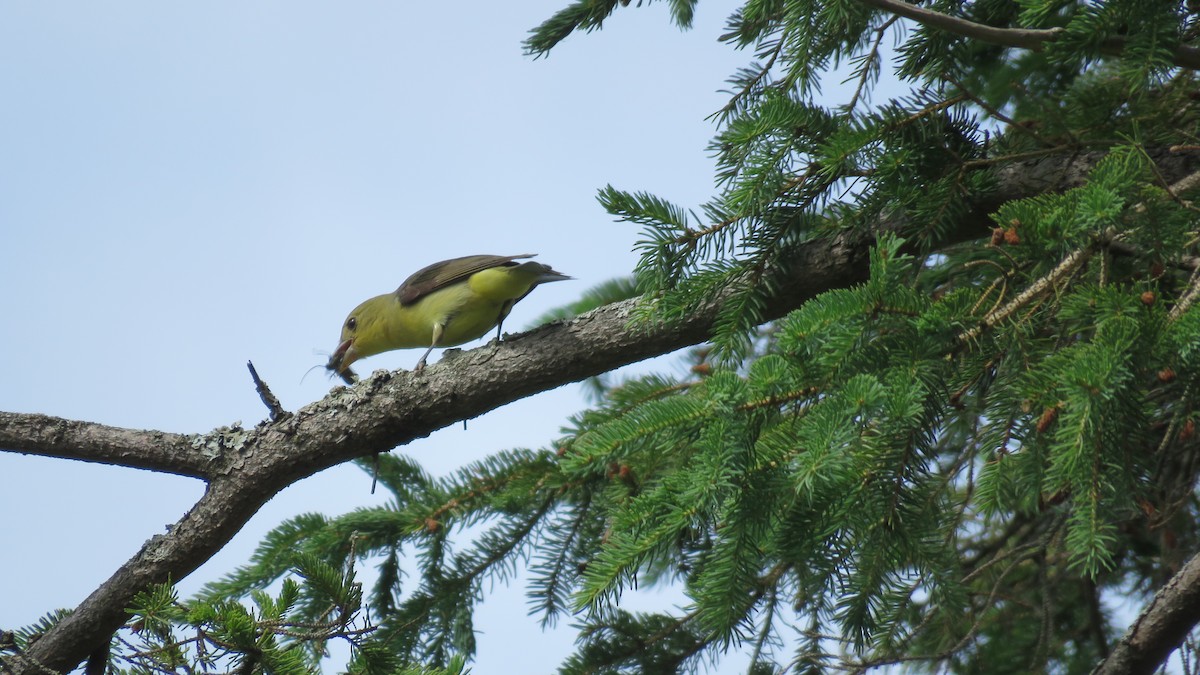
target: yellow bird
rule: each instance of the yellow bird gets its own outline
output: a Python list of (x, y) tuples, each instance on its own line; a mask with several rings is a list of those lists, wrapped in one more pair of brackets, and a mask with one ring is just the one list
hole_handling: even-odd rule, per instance
[(428, 347), (414, 368), (421, 371), (432, 348), (456, 346), (481, 337), (495, 325), (498, 339), (503, 321), (515, 304), (531, 292), (538, 284), (572, 279), (540, 263), (515, 261), (533, 257), (533, 253), (513, 256), (478, 255), (457, 258), (432, 264), (413, 274), (394, 292), (368, 299), (353, 310), (343, 324), (339, 344), (325, 367), (351, 384), (356, 378), (349, 366), (358, 359), (394, 349)]

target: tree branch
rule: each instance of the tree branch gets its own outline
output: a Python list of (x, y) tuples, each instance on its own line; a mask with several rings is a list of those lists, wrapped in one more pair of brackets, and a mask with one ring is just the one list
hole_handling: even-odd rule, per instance
[[(19, 661), (1, 664), (15, 675), (42, 675), (45, 667), (62, 673), (76, 666), (121, 627), (131, 597), (151, 584), (182, 579), (219, 550), (269, 498), (295, 481), (345, 461), (393, 449), (463, 419), (474, 417), (526, 396), (706, 340), (717, 313), (718, 303), (699, 308), (683, 321), (630, 328), (634, 300), (602, 307), (569, 322), (553, 324), (463, 353), (448, 352), (440, 362), (419, 373), (380, 371), (351, 388), (342, 388), (284, 418), (251, 429), (223, 428), (200, 437), (121, 429), (42, 416), (0, 413), (0, 446), (22, 452), (127, 465), (208, 479), (207, 493), (166, 534), (153, 537), (65, 619), (41, 636)], [(797, 246), (776, 286), (778, 293), (765, 310), (765, 319), (779, 318), (821, 292), (850, 286), (867, 279), (869, 250), (878, 232), (904, 227), (904, 218), (892, 218), (872, 232), (850, 231)], [(973, 199), (972, 209), (943, 243), (986, 237), (990, 232), (987, 216), (1005, 201), (1080, 185), (1104, 152), (1031, 158), (995, 169), (996, 190)], [(1173, 181), (1200, 168), (1200, 158), (1159, 150), (1148, 153), (1164, 176)]]
[(860, 0), (864, 3), (902, 17), (961, 36), (975, 39), (992, 44), (1028, 49), (1038, 51), (1042, 49), (1045, 43), (1055, 39), (1065, 30), (1061, 28), (1045, 29), (1018, 29), (993, 27), (928, 9), (899, 0)]
[[(1003, 28), (990, 26), (931, 10), (899, 0), (859, 0), (865, 4), (953, 34), (997, 45), (1040, 51), (1047, 44), (1061, 37), (1066, 31), (1062, 28), (1041, 29)], [(1193, 69), (1200, 68), (1200, 49), (1185, 45), (1179, 45), (1172, 54), (1172, 63), (1176, 66)], [(1100, 46), (1101, 52), (1110, 55), (1119, 55), (1127, 45), (1127, 39), (1115, 36), (1105, 39)]]
[(1169, 654), (1177, 648), (1200, 619), (1200, 554), (1191, 558), (1155, 595), (1107, 657), (1093, 671), (1094, 675), (1150, 674), (1156, 671)]
[(0, 412), (0, 449), (28, 454), (125, 466), (197, 478), (208, 478), (213, 457), (204, 455), (191, 445), (195, 437), (151, 430), (135, 430), (38, 414)]

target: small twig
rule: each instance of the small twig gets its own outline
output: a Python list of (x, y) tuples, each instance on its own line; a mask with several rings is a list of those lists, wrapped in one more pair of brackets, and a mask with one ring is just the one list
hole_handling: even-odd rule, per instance
[(1006, 115), (971, 92), (958, 80), (948, 75), (943, 75), (942, 78), (964, 93), (972, 102), (994, 118), (1007, 125), (1014, 130), (1029, 136), (1042, 145), (1056, 148), (1057, 144), (1044, 138), (1027, 126), (1020, 123)]
[[(1192, 272), (1200, 268), (1200, 257), (1189, 255), (1180, 255), (1164, 261), (1164, 265), (1187, 272)], [(1128, 256), (1142, 256), (1146, 255), (1144, 250), (1130, 243), (1118, 240), (1114, 240), (1105, 243), (1106, 248), (1113, 253)]]
[(1089, 245), (1073, 251), (1048, 273), (1031, 284), (1015, 298), (1004, 306), (990, 312), (974, 327), (960, 334), (958, 338), (960, 342), (968, 342), (978, 337), (983, 331), (1000, 323), (1025, 306), (1037, 296), (1047, 291), (1069, 276), (1094, 253), (1094, 247)]
[(247, 360), (247, 365), (256, 389), (262, 401), (269, 411), (271, 421), (275, 421), (290, 416), (289, 412), (285, 410), (266, 384), (259, 376), (252, 362)]
[(1048, 156), (1068, 150), (1070, 146), (1065, 144), (1054, 147), (986, 158), (970, 160), (962, 163), (962, 167), (966, 169), (972, 169), (990, 166), (997, 164), (1004, 164), (1033, 159), (1037, 159)]
[(705, 120), (712, 120), (718, 118), (722, 120), (736, 110), (739, 101), (744, 98), (769, 76), (771, 70), (788, 42), (788, 31), (785, 31), (778, 39), (776, 44), (766, 62), (755, 76), (748, 81), (738, 92), (733, 93), (728, 103), (720, 110), (708, 116)]
[(871, 64), (878, 60), (881, 43), (886, 34), (887, 30), (899, 20), (900, 16), (892, 16), (875, 30), (876, 36), (869, 51), (864, 57), (864, 66), (853, 95), (846, 108), (848, 114), (852, 114), (865, 88), (872, 69)]
[[(1185, 265), (1192, 268), (1193, 272), (1188, 282), (1188, 287), (1184, 294), (1168, 313), (1168, 321), (1175, 321), (1187, 311), (1200, 297), (1200, 265), (1193, 256), (1183, 256), (1179, 261)], [(1185, 208), (1194, 209), (1190, 202), (1181, 198), (1180, 194), (1200, 188), (1200, 172), (1194, 172), (1171, 184), (1167, 184), (1166, 180), (1156, 171), (1156, 175), (1171, 198)], [(1145, 211), (1147, 207), (1145, 203), (1140, 203), (1133, 207), (1135, 211), (1140, 213)]]
[(1000, 276), (996, 277), (980, 295), (979, 299), (975, 303), (970, 309), (968, 313), (973, 316), (984, 301), (988, 299), (994, 289), (1001, 287), (1000, 293), (992, 306), (985, 315), (990, 315), (1003, 301), (1007, 288), (1007, 280), (1008, 274), (1005, 273)]
[[(1168, 193), (1169, 197), (1185, 209), (1199, 211), (1191, 202), (1180, 197), (1180, 193), (1200, 188), (1200, 171), (1188, 175), (1174, 183), (1168, 183), (1167, 179), (1147, 154), (1143, 146), (1138, 145), (1137, 148), (1144, 158), (1148, 160), (1148, 164), (1163, 189)], [(1144, 213), (1148, 207), (1143, 201), (1134, 207), (1135, 212)]]
[(1187, 290), (1175, 305), (1171, 309), (1168, 314), (1168, 320), (1173, 322), (1185, 313), (1195, 302), (1200, 296), (1200, 267), (1197, 267), (1194, 271), (1189, 280)]
[(1178, 197), (1179, 193), (1193, 190), (1200, 187), (1200, 172), (1195, 172), (1170, 185), (1167, 189), (1171, 193), (1172, 197), (1178, 201), (1184, 201)]
[(936, 113), (962, 102), (970, 100), (969, 96), (965, 94), (959, 94), (957, 95), (926, 107), (912, 114), (893, 125), (892, 128), (899, 128), (931, 114)]

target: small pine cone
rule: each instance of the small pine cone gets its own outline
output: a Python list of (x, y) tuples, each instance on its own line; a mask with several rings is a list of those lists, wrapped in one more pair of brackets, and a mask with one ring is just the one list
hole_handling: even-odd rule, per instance
[(1044, 409), (1044, 410), (1036, 426), (1036, 430), (1040, 433), (1044, 433), (1053, 423), (1056, 419), (1060, 411), (1059, 406), (1052, 406)]

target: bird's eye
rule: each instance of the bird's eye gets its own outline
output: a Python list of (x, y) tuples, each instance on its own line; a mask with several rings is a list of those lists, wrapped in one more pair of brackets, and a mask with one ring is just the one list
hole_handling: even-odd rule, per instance
[(356, 329), (357, 325), (357, 321), (355, 317), (349, 317), (345, 325), (347, 329), (352, 331)]

